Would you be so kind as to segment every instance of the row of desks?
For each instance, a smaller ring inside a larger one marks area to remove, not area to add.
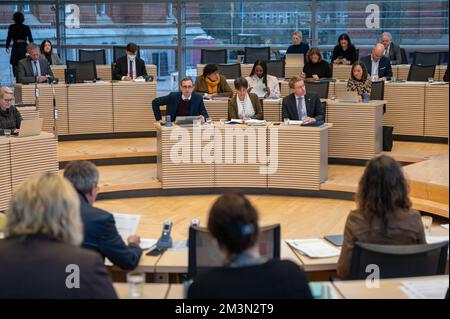
[[[42,132],[40,136],[24,137],[20,138],[16,137],[12,137],[6,138],[0,137],[0,206],[0,211],[4,211],[7,207],[12,194],[22,182],[37,172],[50,171],[56,175],[58,171],[57,146],[57,141],[51,133]]]

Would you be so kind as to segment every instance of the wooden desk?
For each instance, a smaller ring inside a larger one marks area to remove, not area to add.
[[[7,207],[12,194],[23,182],[37,172],[42,172],[49,171],[55,174],[58,174],[57,142],[52,133],[42,132],[39,136],[0,138],[0,160],[2,164],[0,167],[0,185],[1,189],[0,196],[0,211],[5,210]]]
[[[333,123],[333,127],[329,130],[329,147],[328,156],[334,158],[363,159],[370,159],[374,156],[382,151],[382,127],[383,105],[387,101],[371,101],[368,103],[353,103],[334,101],[329,100],[327,103],[326,122]]]
[[[449,84],[441,85],[425,84],[425,107],[424,114],[425,118],[424,123],[424,136],[428,136],[448,138],[449,114]]]
[[[204,100],[204,103],[208,113],[209,117],[214,121],[220,121],[221,119],[228,120],[228,100]]]
[[[19,111],[21,115],[23,120],[39,119],[39,113],[36,109],[36,107],[32,106],[34,107],[23,107],[17,108]]]
[[[266,99],[262,100],[262,105],[263,109],[264,119],[269,122],[278,122],[282,121],[281,116],[281,106],[282,100],[281,98],[279,99]]]
[[[145,283],[144,286],[144,291],[143,296],[139,299],[165,299],[169,289],[169,284],[165,283]],[[132,299],[129,295],[129,289],[127,283],[114,283],[113,285],[117,295],[119,299]]]
[[[393,74],[397,79],[402,80],[407,80],[408,75],[410,67],[409,63],[408,65],[398,65],[392,66]],[[446,65],[437,65],[435,71],[434,77],[434,81],[443,81],[443,77],[445,73],[445,71],[447,67]]]
[[[351,76],[351,65],[333,64],[332,65],[332,74],[334,79],[343,80],[348,80]]]
[[[448,285],[449,275],[442,275],[438,276],[415,277],[407,278],[384,279],[380,280],[380,288],[367,288],[364,280],[352,281],[335,281],[333,284],[337,291],[346,299],[408,299],[409,297],[405,294],[401,288],[401,282],[426,281],[445,281]]]

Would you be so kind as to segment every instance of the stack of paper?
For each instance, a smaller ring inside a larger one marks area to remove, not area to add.
[[[401,282],[401,286],[400,288],[409,298],[414,299],[442,299],[444,298],[449,287],[448,277],[441,279],[433,279],[425,280],[409,281]]]
[[[299,251],[303,254],[311,258],[322,258],[335,257],[340,255],[340,249],[329,244],[324,240],[320,238],[313,238],[309,239],[301,239],[285,240],[288,244]]]
[[[288,125],[299,125],[303,124],[303,121],[299,120],[289,120],[288,123]]]
[[[113,213],[114,219],[115,219],[116,227],[120,235],[126,244],[128,236],[135,235],[137,232],[137,228],[139,224],[141,216],[142,215],[137,215],[117,213]]]
[[[247,120],[246,119],[245,124],[252,126],[262,126],[266,125],[266,121],[265,120],[249,119],[251,120]]]
[[[441,224],[443,225],[439,225],[442,227],[448,230],[449,230],[449,224]]]
[[[244,121],[241,119],[232,119],[229,121],[225,122],[225,124],[243,124]]]

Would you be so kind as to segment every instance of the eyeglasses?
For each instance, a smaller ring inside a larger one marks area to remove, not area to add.
[[[12,98],[10,99],[5,99],[3,100],[7,102],[11,102],[15,99]]]
[[[194,87],[192,86],[182,86],[183,89],[191,89]]]

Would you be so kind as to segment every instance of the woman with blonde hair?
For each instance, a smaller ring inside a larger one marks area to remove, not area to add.
[[[103,264],[101,257],[97,254],[79,247],[83,236],[83,231],[80,216],[78,196],[71,184],[66,179],[47,172],[36,174],[22,184],[13,196],[10,202],[5,230],[5,239],[0,241],[0,280],[2,288],[0,292],[0,298],[116,298],[111,280]]]

